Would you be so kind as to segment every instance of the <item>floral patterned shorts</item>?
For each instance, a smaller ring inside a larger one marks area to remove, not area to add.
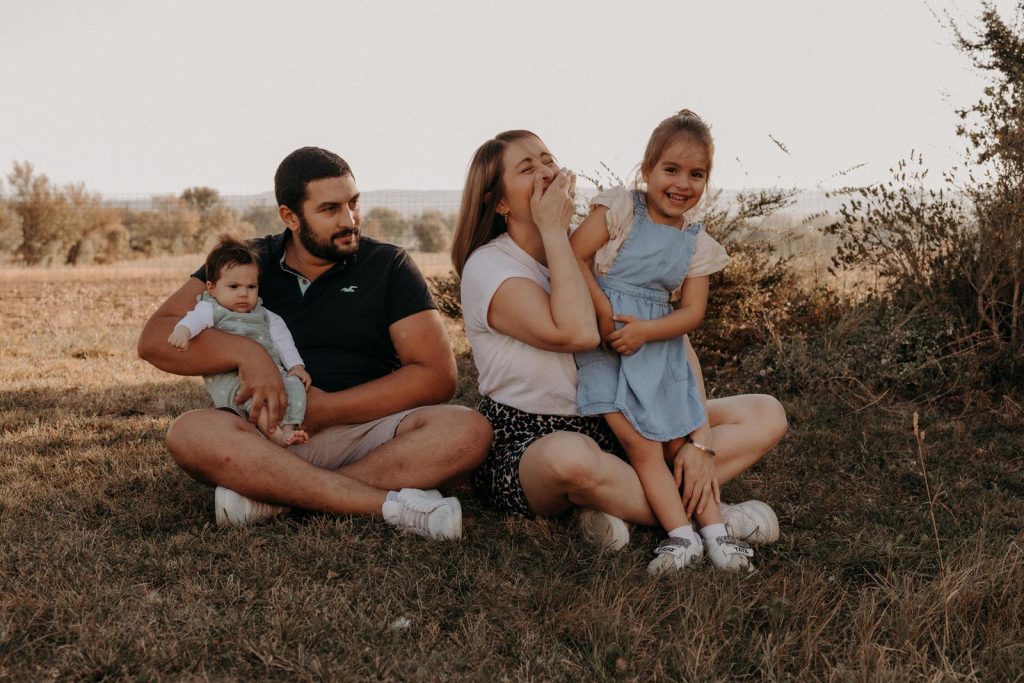
[[[592,438],[602,450],[625,459],[625,452],[603,418],[599,416],[572,416],[531,414],[484,398],[477,409],[491,423],[494,439],[486,460],[474,473],[472,482],[475,492],[481,499],[500,510],[532,517],[519,477],[519,463],[526,449],[537,439],[555,432],[575,432]]]

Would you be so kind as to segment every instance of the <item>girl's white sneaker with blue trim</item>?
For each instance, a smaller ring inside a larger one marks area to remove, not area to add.
[[[674,537],[667,537],[655,550],[655,557],[648,565],[647,570],[649,574],[658,574],[669,571],[682,570],[700,563],[704,554],[703,545],[689,539]]]
[[[754,552],[750,545],[729,536],[720,536],[705,543],[705,552],[708,558],[717,569],[734,572],[743,573],[754,572],[754,567],[751,562]]]

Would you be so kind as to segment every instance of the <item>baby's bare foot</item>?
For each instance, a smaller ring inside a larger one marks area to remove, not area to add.
[[[285,441],[284,445],[304,444],[309,440],[309,436],[307,432],[292,425],[283,426],[279,431],[286,431]]]
[[[265,434],[270,441],[280,446],[284,447],[295,444],[301,444],[306,443],[309,439],[308,433],[298,428],[297,425],[281,425],[271,434]]]

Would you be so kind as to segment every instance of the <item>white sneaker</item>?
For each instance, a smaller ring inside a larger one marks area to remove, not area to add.
[[[700,562],[704,554],[703,546],[688,539],[673,537],[669,537],[655,549],[655,557],[648,565],[647,570],[649,574],[658,574],[672,570],[681,570]]]
[[[218,527],[231,526],[240,526],[268,519],[286,512],[288,508],[261,502],[245,497],[230,489],[219,486],[215,490],[215,498],[214,502],[216,523]]]
[[[620,518],[597,510],[586,508],[579,508],[578,523],[583,536],[589,541],[600,547],[604,552],[613,553],[620,551],[630,542],[630,525]]]
[[[754,552],[750,545],[729,536],[720,536],[705,544],[706,552],[709,559],[716,568],[723,570],[735,572],[753,572],[754,568],[751,562]]]
[[[736,505],[721,504],[721,514],[729,534],[736,539],[754,545],[762,545],[776,542],[779,537],[779,524],[776,514],[769,505],[757,500],[750,500]]]
[[[427,492],[416,489],[405,488],[391,496],[383,504],[382,513],[386,522],[418,535],[430,538],[456,540],[462,538],[462,513],[460,501],[453,497],[445,498],[435,491]]]

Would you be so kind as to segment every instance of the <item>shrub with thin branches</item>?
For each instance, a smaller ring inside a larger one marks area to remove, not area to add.
[[[893,302],[912,312],[922,307],[937,315],[954,315],[965,340],[983,335],[988,363],[1000,367],[999,376],[1010,384],[1024,376],[1024,22],[1024,2],[1020,2],[1014,23],[1005,20],[990,2],[984,4],[976,35],[967,35],[951,22],[958,47],[971,58],[976,67],[991,74],[991,80],[977,104],[958,112],[963,122],[956,131],[971,145],[966,161],[968,182],[958,188],[952,172],[946,174],[947,190],[925,190],[923,181],[927,173],[920,155],[913,153],[894,169],[892,181],[868,187],[843,189],[851,198],[842,211],[842,218],[828,228],[841,239],[835,263],[840,266],[874,266],[890,283]]]

